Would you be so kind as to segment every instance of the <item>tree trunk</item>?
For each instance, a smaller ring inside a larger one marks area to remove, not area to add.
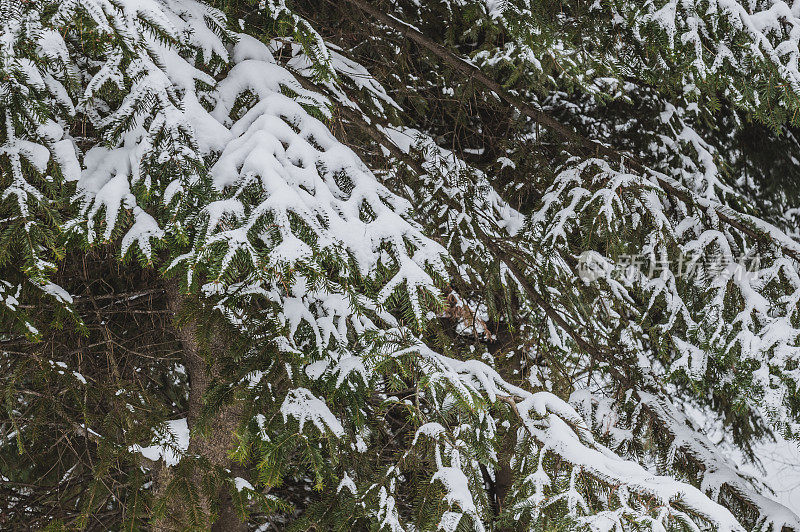
[[[235,442],[234,433],[239,423],[241,411],[240,405],[234,404],[220,407],[207,422],[208,431],[203,436],[193,432],[200,418],[205,394],[212,380],[219,375],[220,370],[217,360],[227,347],[219,330],[210,330],[208,345],[201,345],[198,334],[198,324],[194,319],[176,328],[176,332],[183,348],[183,361],[189,381],[189,400],[187,420],[191,436],[187,454],[205,458],[214,466],[235,471],[240,468],[227,456]],[[218,491],[214,500],[200,491],[200,510],[205,516],[205,524],[210,531],[237,532],[247,530],[246,525],[239,518],[233,506],[229,486],[222,486]],[[175,495],[167,503],[167,515],[153,526],[155,531],[182,530],[186,528],[183,524],[187,519],[187,504],[192,504]],[[182,295],[176,282],[167,282],[166,291],[170,309],[176,316],[181,313],[186,303],[186,296]],[[156,496],[162,495],[173,475],[169,468],[163,465],[157,476]],[[192,474],[192,485],[199,489],[202,484],[202,470],[196,468]],[[212,520],[212,508],[216,504],[217,517]]]

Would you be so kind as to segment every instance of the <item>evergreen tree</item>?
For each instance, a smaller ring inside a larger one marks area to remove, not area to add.
[[[800,10],[779,0],[629,1],[481,0],[393,1],[0,0],[3,27],[0,42],[0,392],[0,525],[3,529],[304,530],[800,530],[799,515],[771,499],[768,486],[736,468],[731,452],[758,464],[757,444],[766,438],[800,436],[800,250],[797,189]]]

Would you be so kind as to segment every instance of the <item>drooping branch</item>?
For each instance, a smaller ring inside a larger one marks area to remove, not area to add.
[[[653,389],[644,390],[624,368],[633,369],[621,361],[615,353],[598,345],[590,338],[585,337],[534,287],[525,271],[527,263],[526,257],[519,249],[491,236],[478,224],[475,228],[475,236],[494,259],[505,264],[529,300],[570,336],[580,350],[588,354],[598,361],[605,363],[605,368],[614,376],[615,380],[639,396],[656,398],[657,390]],[[357,127],[377,144],[387,149],[391,155],[419,175],[426,174],[425,168],[382,133],[376,123],[368,123],[361,114],[346,106],[336,109],[347,122]],[[742,505],[764,515],[774,511],[781,515],[785,523],[794,523],[790,514],[784,514],[785,509],[754,491],[747,489],[745,480],[737,471],[725,469],[728,475],[724,484],[728,489],[730,495]],[[702,450],[693,438],[685,438],[675,442],[697,467],[719,475],[722,470],[722,462],[715,456],[710,464],[702,458]],[[660,426],[675,437],[675,431],[679,424],[670,423],[665,412],[656,408],[651,401],[645,408]],[[498,395],[496,399],[508,404],[517,417],[521,417],[517,407],[522,397]],[[459,208],[455,200],[445,195],[442,200],[455,209]],[[574,260],[568,255],[561,256],[573,268]],[[322,90],[306,80],[301,80],[311,88]],[[491,226],[492,219],[485,216],[485,222]],[[493,227],[500,232],[499,227]]]
[[[376,8],[365,0],[345,0],[361,11],[427,50],[452,68],[485,88],[535,122],[545,127],[566,141],[574,154],[585,156],[601,156],[618,161],[657,182],[666,194],[704,211],[711,211],[722,222],[740,231],[754,240],[772,244],[800,264],[800,244],[783,235],[780,230],[768,223],[734,211],[728,207],[713,201],[698,197],[678,182],[668,176],[647,167],[634,156],[585,137],[543,111],[536,108],[504,89],[501,84],[490,78],[477,67],[426,36],[417,29],[399,19]]]

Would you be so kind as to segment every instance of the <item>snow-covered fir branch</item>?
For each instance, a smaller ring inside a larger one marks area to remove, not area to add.
[[[0,2],[0,392],[0,528],[64,530],[593,530],[800,530],[800,512],[750,472],[764,465],[766,443],[797,444],[800,430],[800,150],[798,133],[800,6],[777,0],[674,1],[314,0],[14,0]]]

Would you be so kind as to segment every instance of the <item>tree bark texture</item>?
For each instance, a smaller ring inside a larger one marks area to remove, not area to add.
[[[228,454],[235,444],[234,434],[240,419],[241,407],[235,403],[222,406],[214,412],[211,419],[206,421],[207,430],[202,434],[198,434],[193,430],[197,425],[202,413],[204,398],[210,384],[221,372],[217,361],[227,348],[220,331],[216,328],[204,333],[204,337],[210,338],[208,342],[201,342],[197,320],[191,320],[175,327],[183,349],[183,359],[190,385],[187,421],[191,436],[187,454],[207,460],[211,465],[236,472],[240,467],[229,458]],[[229,486],[221,486],[213,499],[199,489],[203,482],[201,468],[195,468],[192,473],[191,483],[199,490],[200,510],[204,516],[204,529],[216,532],[237,532],[246,530],[246,524],[240,520],[233,506]],[[187,510],[190,503],[179,496],[172,496],[167,502],[167,515],[157,521],[154,526],[154,531],[161,532],[185,529],[188,521]],[[175,282],[169,282],[166,287],[168,302],[171,311],[178,317],[184,310],[187,300]],[[167,486],[174,476],[173,471],[163,463],[156,479],[156,497],[163,496]],[[211,515],[215,506],[217,515]]]

